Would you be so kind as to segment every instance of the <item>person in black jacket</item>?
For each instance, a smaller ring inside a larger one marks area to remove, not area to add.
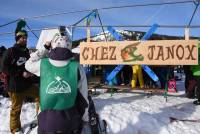
[[[4,74],[6,74],[8,81],[8,93],[11,99],[12,105],[10,113],[10,129],[12,134],[13,134],[18,131],[23,131],[21,127],[20,118],[21,109],[24,101],[26,100],[26,97],[30,97],[35,98],[38,103],[39,101],[39,94],[38,85],[34,84],[32,80],[34,76],[34,75],[25,70],[25,63],[29,58],[30,57],[28,48],[27,47],[27,36],[28,36],[26,31],[21,29],[21,28],[25,26],[25,21],[19,21],[15,33],[15,38],[16,42],[13,47],[9,48],[8,49],[5,53],[3,57],[2,66],[2,70]]]

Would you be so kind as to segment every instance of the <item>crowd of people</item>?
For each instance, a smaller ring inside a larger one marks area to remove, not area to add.
[[[72,44],[69,36],[66,32],[62,31],[54,36],[50,42],[46,42],[41,48],[30,54],[27,45],[28,32],[23,28],[27,23],[23,20],[18,22],[15,32],[15,44],[11,47],[7,49],[3,46],[0,50],[1,70],[1,76],[3,79],[4,85],[1,89],[2,93],[5,89],[10,98],[12,104],[10,112],[10,130],[12,134],[23,131],[20,120],[21,109],[24,101],[29,97],[33,99],[37,104],[36,109],[38,116],[38,134],[80,134],[84,123],[87,123],[89,119],[88,114],[88,95],[87,78],[83,67],[79,63],[72,52]],[[184,72],[186,77],[185,82],[186,96],[189,98],[198,98],[193,104],[200,105],[200,65],[194,66],[184,66]],[[130,66],[126,66],[123,70],[120,75],[122,78],[120,83],[130,84],[131,75],[128,70],[131,70]],[[162,80],[161,87],[164,88],[166,82],[167,82],[165,77],[159,76]],[[166,68],[159,67],[161,68],[156,70],[163,72],[158,74],[166,74]],[[149,76],[143,76],[146,78]]]

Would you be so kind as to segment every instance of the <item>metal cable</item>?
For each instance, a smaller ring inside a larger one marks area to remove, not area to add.
[[[70,26],[72,30],[72,41],[73,39],[73,33],[77,25],[78,24],[84,20],[92,14],[95,10],[92,11],[87,15],[72,25]]]
[[[97,11],[97,15],[99,19],[100,24],[104,35],[105,37],[106,42],[107,42],[107,38],[105,33],[104,28],[102,24],[102,23],[98,10],[95,11]]]
[[[197,4],[195,3],[196,6],[191,17],[187,27],[189,27],[190,26],[194,16],[197,10],[200,3],[198,2]]]
[[[8,25],[16,22],[20,20],[21,19],[17,19],[17,20],[12,21],[2,25],[0,25],[0,28]]]
[[[173,2],[167,2],[159,3],[143,4],[134,5],[118,6],[108,7],[93,9],[80,10],[76,11],[63,12],[50,14],[36,16],[23,18],[25,20],[27,20],[41,18],[53,16],[65,14],[69,14],[83,12],[89,11],[100,10],[107,10],[111,9],[124,8],[135,7],[150,6],[166,5],[173,4],[178,4],[191,3],[191,2],[195,3],[195,1],[193,0],[192,2],[191,0],[189,1]],[[1,25],[0,26],[1,27],[17,22],[19,19],[12,21],[8,23]],[[77,25],[76,23],[73,25]],[[189,25],[191,23],[190,21]],[[199,5],[199,2],[198,3]],[[196,8],[197,10],[197,7]]]
[[[109,26],[121,28],[136,28],[134,27],[141,28],[148,28],[152,26],[150,25],[91,25],[90,27],[94,28],[107,27]],[[157,27],[162,28],[184,28],[188,26],[186,25],[160,25]],[[27,30],[27,32],[36,31],[49,30],[53,29],[57,29],[59,27],[48,27],[50,28],[37,29]],[[76,28],[74,27],[79,28],[85,28],[88,26],[83,25],[71,26],[73,25],[68,25],[65,27],[69,27]],[[5,33],[0,33],[0,36],[13,34],[14,36],[14,32],[3,32]],[[190,25],[189,28],[200,28],[200,25]]]
[[[98,10],[107,10],[111,9],[124,8],[137,7],[152,6],[166,5],[177,4],[193,3],[194,1],[195,0],[191,0],[189,1],[173,2],[167,2],[159,3],[143,4],[131,5],[119,6],[107,7],[99,8],[95,8]],[[49,14],[30,17],[23,18],[26,20],[36,19],[41,18],[55,16],[59,15],[70,14],[84,12],[92,11],[95,9],[86,9],[86,10],[68,11],[70,12],[62,12]]]
[[[75,26],[81,22],[92,14],[95,10],[94,10],[87,15],[72,25],[73,26]]]
[[[48,14],[44,15],[46,14],[37,16],[29,17],[23,18],[26,20],[36,19],[41,18],[55,16],[67,14],[79,13],[82,12],[80,13],[84,12],[93,11],[89,9],[84,10],[72,11],[67,12],[63,12],[57,13]]]
[[[166,5],[177,4],[178,4],[193,3],[194,1],[195,0],[191,1],[187,1],[175,2],[169,2],[157,3],[143,4],[134,5],[122,6],[117,6],[109,7],[101,8],[97,8],[97,10],[106,10],[111,9],[122,8],[137,7],[152,6]]]
[[[34,33],[30,27],[26,24],[27,27],[32,34],[38,39],[40,38]]]

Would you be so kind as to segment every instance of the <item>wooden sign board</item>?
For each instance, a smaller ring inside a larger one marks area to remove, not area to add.
[[[124,41],[102,42],[82,42],[80,45],[80,63],[82,64],[105,65],[124,64],[131,65],[136,64],[141,65],[139,64],[154,65],[197,65],[198,63],[198,45],[199,41],[197,40],[155,40],[153,41]]]

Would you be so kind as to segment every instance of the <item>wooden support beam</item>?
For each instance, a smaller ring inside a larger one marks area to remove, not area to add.
[[[187,26],[185,29],[185,40],[189,40],[190,39],[189,34],[189,28]]]
[[[91,38],[90,40],[90,25],[88,25],[87,28],[87,42],[90,42]]]

